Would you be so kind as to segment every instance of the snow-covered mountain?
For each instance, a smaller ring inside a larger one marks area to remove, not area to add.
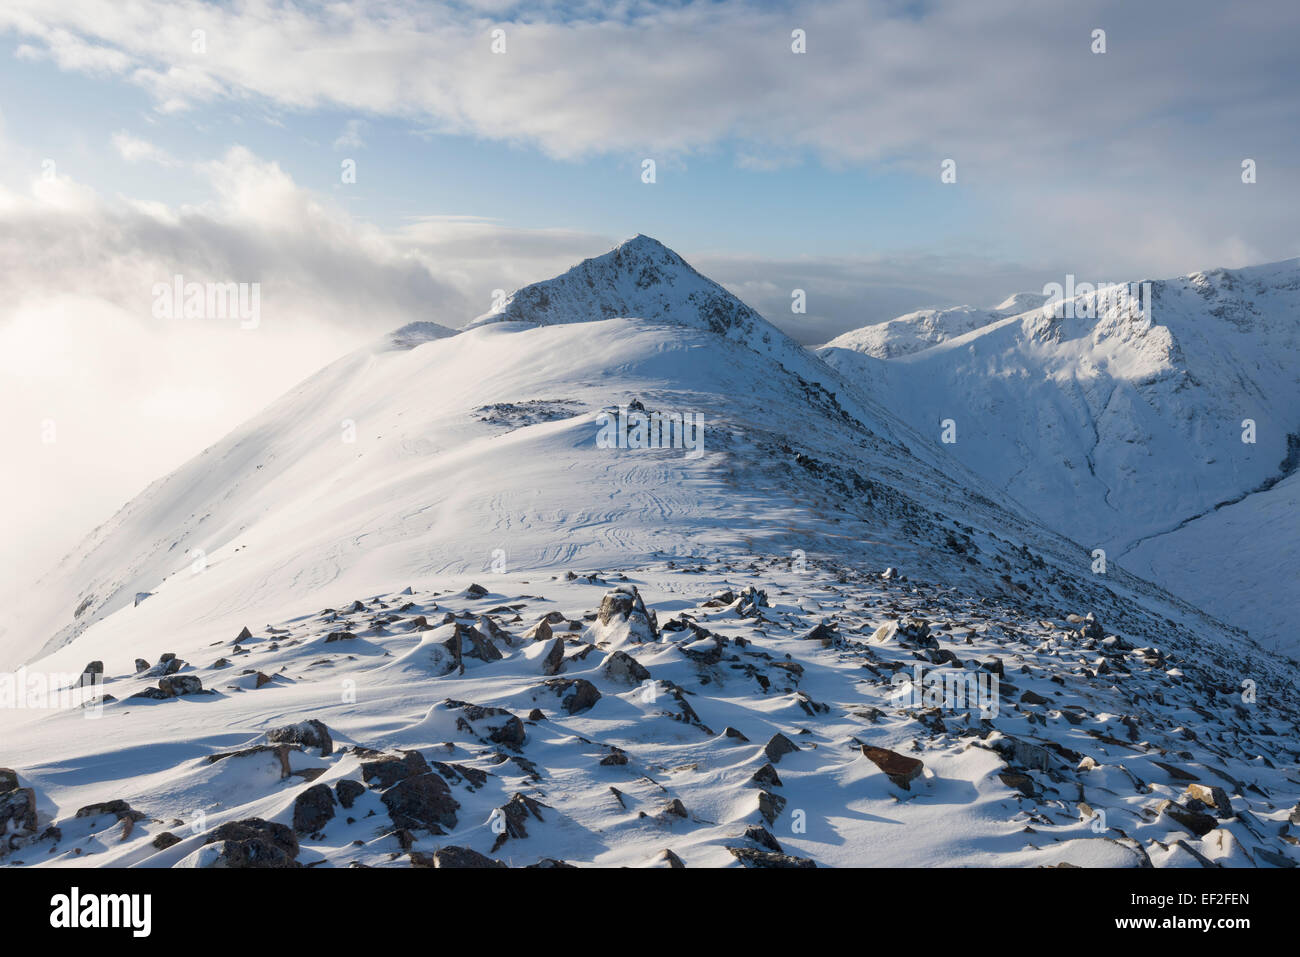
[[[1291,664],[1253,646],[1240,631],[1119,568],[1094,575],[1088,546],[1054,531],[888,410],[866,387],[801,347],[657,242],[642,235],[551,280],[528,287],[459,333],[418,322],[328,366],[202,455],[150,486],[38,584],[8,619],[0,655],[37,673],[103,674],[110,700],[91,712],[0,709],[0,813],[14,863],[170,866],[516,863],[678,866],[903,863],[1293,865],[1294,744],[1278,735],[1300,715]],[[920,669],[995,684],[982,712],[924,699]],[[1242,704],[1242,680],[1269,690]]]
[[[914,311],[888,321],[862,327],[842,334],[826,344],[825,349],[848,349],[884,360],[917,352],[988,325],[993,322],[1042,306],[1047,296],[1030,293],[1017,293],[989,311],[966,306]]]
[[[931,338],[931,345],[906,337],[894,348],[895,322],[911,330],[914,316],[848,333],[819,350],[823,358],[936,442],[941,440],[944,420],[954,422],[956,440],[943,448],[1063,534],[1091,548],[1105,548],[1109,561],[1157,582],[1277,648],[1300,652],[1300,565],[1295,544],[1300,518],[1288,506],[1295,488],[1284,481],[1300,462],[1300,260],[1245,269],[1221,270],[1150,283],[1149,316],[1124,286],[1119,295],[1096,292],[999,320],[974,324],[963,334]]]

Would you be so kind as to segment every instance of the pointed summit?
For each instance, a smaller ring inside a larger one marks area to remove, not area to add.
[[[768,326],[757,313],[718,284],[700,274],[670,248],[645,234],[638,234],[599,256],[586,259],[557,277],[523,287],[510,296],[500,309],[477,318],[469,327],[502,322],[520,322],[543,325],[598,321],[616,318],[639,318],[704,328],[719,334],[746,338],[759,326]]]

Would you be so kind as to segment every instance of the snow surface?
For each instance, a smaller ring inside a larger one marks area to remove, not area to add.
[[[944,419],[957,422],[957,442],[942,447],[1055,529],[1086,546],[1105,548],[1111,561],[1154,580],[1280,651],[1300,653],[1300,570],[1293,543],[1300,528],[1300,513],[1272,507],[1273,525],[1255,520],[1265,507],[1224,507],[1283,479],[1289,451],[1300,435],[1300,259],[1246,269],[1222,270],[1151,283],[1151,316],[1140,315],[1128,297],[1104,301],[1098,292],[1072,300],[1075,318],[1056,318],[1038,309],[976,326],[962,334],[918,342],[912,316],[846,334],[820,350],[821,356],[936,443]],[[1194,538],[1178,529],[1217,508],[1213,537]],[[1242,442],[1244,419],[1255,421],[1256,443]],[[1225,572],[1217,577],[1207,571],[1216,562]]]
[[[556,858],[582,865],[664,866],[667,847],[689,866],[739,866],[761,848],[749,827],[763,824],[787,854],[822,864],[1273,864],[1298,860],[1286,816],[1297,800],[1294,665],[1252,645],[1240,631],[1120,568],[1094,576],[1086,547],[1052,530],[896,416],[865,389],[797,345],[653,240],[641,236],[527,293],[462,332],[410,326],[327,367],[196,459],[150,486],[60,564],[7,619],[0,659],[41,674],[105,663],[103,711],[0,709],[0,759],[35,796],[38,828],[13,834],[7,864],[209,866],[222,859],[211,834],[222,823],[255,818],[292,825],[297,802],[315,784],[362,783],[361,763],[417,749],[459,805],[454,822],[399,834],[377,785],[301,839],[300,863],[417,865],[438,848],[464,847],[520,865]],[[1006,674],[998,715],[899,706],[891,679],[919,664],[951,670],[998,658]],[[599,415],[637,402],[650,411],[703,414],[705,451],[598,447]],[[1160,809],[1187,785],[1155,760],[1229,793],[1233,812],[1200,838]],[[270,751],[209,759],[264,744],[268,729],[320,719],[335,738],[330,755],[311,748]],[[158,700],[130,697],[160,682],[132,665],[167,653],[208,692]],[[924,773],[904,791],[863,754],[864,743],[923,760]],[[636,587],[651,614],[636,627],[600,619],[611,591]],[[526,722],[523,742],[492,740],[490,716],[470,719],[456,701],[506,710]],[[546,680],[584,679],[601,697],[572,714]],[[516,792],[543,803],[501,842],[495,823]],[[773,764],[781,784],[751,782],[777,732],[800,746]],[[75,818],[81,807],[120,798],[144,816],[129,827],[112,815]],[[655,695],[608,670],[618,649],[651,673]],[[1257,702],[1239,702],[1244,679],[1262,688]],[[181,842],[154,846],[164,829]],[[1076,616],[1095,613],[1095,634]]]

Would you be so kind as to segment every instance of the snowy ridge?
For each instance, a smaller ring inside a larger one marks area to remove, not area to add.
[[[137,497],[43,581],[0,643],[0,654],[41,674],[103,674],[103,710],[0,708],[0,808],[11,836],[6,862],[42,865],[236,866],[517,864],[761,866],[917,863],[1293,866],[1294,767],[1295,667],[1221,622],[1117,566],[1094,575],[1088,547],[1051,529],[886,409],[880,398],[795,344],[659,244],[641,237],[513,298],[505,313],[452,334],[419,323],[326,367],[241,428]],[[601,420],[632,410],[704,421],[702,455],[677,447],[601,447]],[[999,677],[996,714],[895,698],[913,668]],[[1022,324],[1012,316],[933,348],[944,349]]]
[[[1041,307],[1047,296],[1030,293],[1016,293],[992,310],[982,310],[968,306],[920,310],[880,323],[847,332],[826,343],[825,349],[844,348],[882,359],[889,359],[911,354],[984,327],[991,323]]]
[[[1092,547],[1104,547],[1113,560],[1186,596],[1277,647],[1295,650],[1292,624],[1300,619],[1300,596],[1294,588],[1266,588],[1274,602],[1241,601],[1241,580],[1294,582],[1300,573],[1284,543],[1296,533],[1294,517],[1276,526],[1273,550],[1283,565],[1248,568],[1213,583],[1205,573],[1182,579],[1171,557],[1195,546],[1180,531],[1186,524],[1272,486],[1294,468],[1293,436],[1300,435],[1300,387],[1294,357],[1300,349],[1300,263],[1293,260],[1249,269],[1223,270],[1150,283],[1150,315],[1128,291],[1078,295],[1054,312],[1036,308],[880,363],[870,328],[848,334],[819,351],[824,359],[933,440],[939,437],[939,422],[952,417],[958,424],[958,440],[944,449],[1063,534]],[[1227,556],[1250,553],[1258,524],[1218,522],[1219,564],[1232,564]],[[1255,443],[1242,442],[1244,420],[1255,422]]]

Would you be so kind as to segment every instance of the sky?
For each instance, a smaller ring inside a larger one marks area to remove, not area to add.
[[[0,398],[7,463],[0,478],[0,563],[9,585],[30,580],[153,480],[199,452],[317,368],[389,329],[422,318],[457,327],[489,309],[495,291],[542,280],[639,232],[661,240],[806,344],[919,308],[964,303],[984,307],[1074,274],[1082,281],[1124,282],[1296,257],[1300,167],[1300,4],[1272,3],[943,0],[764,3],[257,2],[6,0],[0,8]],[[179,275],[198,282],[259,284],[259,324],[156,316],[154,287]],[[807,314],[790,312],[793,289],[806,290]]]

